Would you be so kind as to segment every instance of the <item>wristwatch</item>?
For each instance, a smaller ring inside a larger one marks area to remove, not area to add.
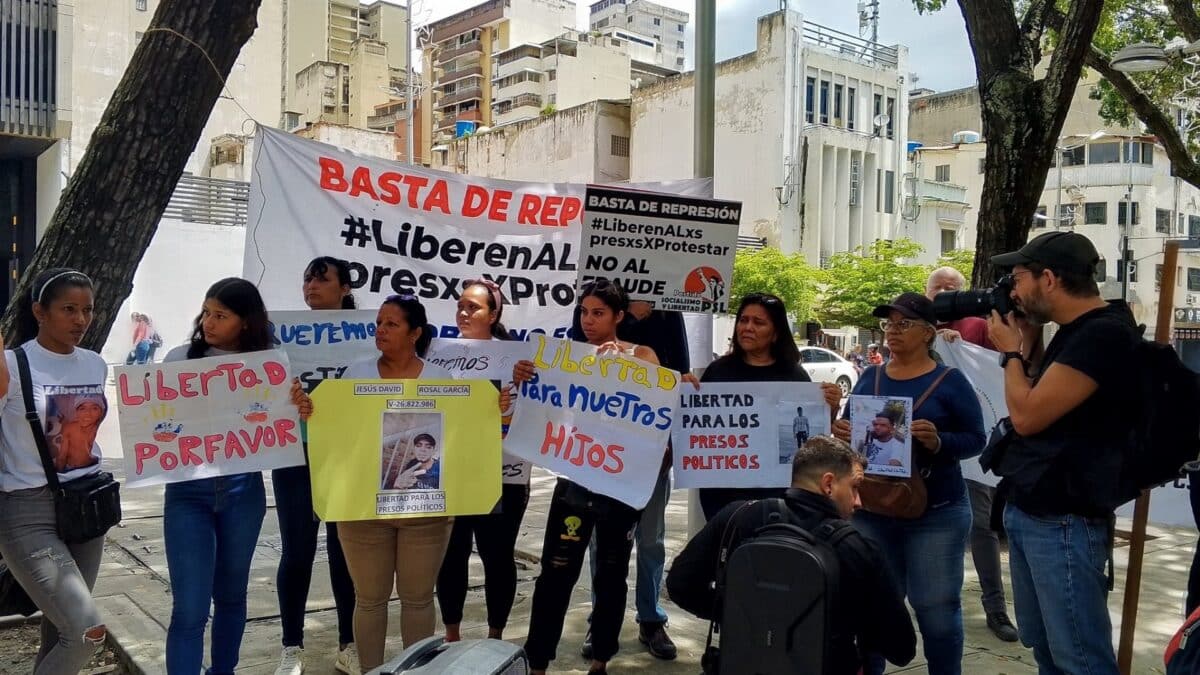
[[[1009,361],[1014,359],[1024,363],[1024,358],[1020,352],[1010,351],[1002,353],[1000,360],[1000,366],[1003,370]]]

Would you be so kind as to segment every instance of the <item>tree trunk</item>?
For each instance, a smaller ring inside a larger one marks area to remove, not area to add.
[[[1083,65],[1084,58],[1099,23],[1103,0],[1074,0],[1067,12],[1066,20],[1045,78],[1037,81],[1033,72],[1040,58],[1042,37],[1054,7],[1052,0],[1029,0],[1023,21],[1018,23],[1013,3],[1005,0],[958,0],[975,56],[982,111],[982,132],[987,142],[984,186],[979,207],[976,255],[972,283],[979,288],[994,285],[999,272],[990,262],[992,255],[1016,249],[1026,242],[1032,222]]]
[[[132,290],[132,279],[174,190],[240,50],[257,27],[256,16],[261,0],[163,0],[104,112],[76,171],[70,178],[51,221],[15,291],[28,294],[32,280],[41,270],[59,266],[76,268],[92,277],[96,289],[94,318],[81,346],[98,351],[103,346],[120,306]],[[8,335],[15,319],[15,303],[10,303],[0,327]],[[185,251],[178,251],[181,264],[187,264]]]

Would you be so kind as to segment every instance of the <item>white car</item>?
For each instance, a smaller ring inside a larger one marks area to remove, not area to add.
[[[853,364],[834,352],[823,347],[800,347],[801,362],[813,382],[827,382],[836,384],[841,388],[843,397],[848,396],[858,378],[858,374]]]

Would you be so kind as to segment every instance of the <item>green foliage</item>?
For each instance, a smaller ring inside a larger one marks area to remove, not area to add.
[[[543,116],[548,116],[552,115],[556,112],[557,108],[555,104],[548,104],[543,108],[541,109],[540,114]]]
[[[735,309],[745,295],[757,292],[771,293],[781,298],[789,311],[800,323],[812,318],[819,285],[823,279],[821,271],[811,267],[800,253],[785,256],[778,248],[766,247],[756,251],[738,251],[735,257],[733,281],[731,287],[731,307]]]
[[[972,249],[956,249],[944,254],[940,257],[937,266],[939,267],[948,266],[960,271],[967,280],[971,280],[974,267],[975,251]]]
[[[924,265],[905,263],[923,251],[923,247],[907,238],[893,241],[879,240],[867,247],[832,255],[827,273],[827,282],[820,306],[819,316],[824,324],[830,326],[850,325],[862,328],[875,326],[878,320],[871,315],[875,306],[888,302],[903,292],[923,292],[930,268]]]

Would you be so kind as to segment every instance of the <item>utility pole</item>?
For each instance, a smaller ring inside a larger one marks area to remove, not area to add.
[[[414,164],[414,130],[413,87],[412,77],[413,73],[412,62],[412,36],[413,30],[412,15],[412,0],[409,0],[406,10],[405,51],[406,70],[405,83],[407,122],[406,147],[406,157],[408,165]]]
[[[696,0],[697,27],[696,32],[694,94],[695,115],[694,122],[694,177],[709,178],[714,176],[715,102],[715,40],[716,18],[715,0]]]

